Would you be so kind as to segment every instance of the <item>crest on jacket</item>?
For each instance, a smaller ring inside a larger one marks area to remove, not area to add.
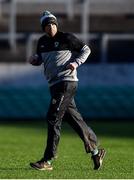
[[[56,41],[54,44],[54,46],[56,49],[59,45],[59,42]]]

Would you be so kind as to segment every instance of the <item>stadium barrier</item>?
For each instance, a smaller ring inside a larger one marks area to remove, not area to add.
[[[114,119],[119,118],[134,118],[134,78],[134,65],[125,64],[107,65],[101,65],[83,65],[83,67],[79,68],[78,75],[79,80],[80,80],[76,97],[77,104],[83,116],[87,118],[105,118],[109,119],[110,118]],[[50,97],[48,89],[47,81],[44,79],[42,67],[34,67],[27,64],[14,64],[6,65],[4,64],[0,66],[0,119],[7,118],[18,118],[22,119],[35,118],[44,118],[48,108]]]
[[[104,87],[106,86],[101,87],[102,86],[98,87],[90,87],[79,89],[78,94],[76,97],[76,100],[78,108],[84,117],[90,119],[88,118],[95,119],[125,119],[123,118],[129,119],[133,119],[134,117],[134,87],[129,87],[131,86],[125,87],[115,87],[117,86],[109,87]],[[10,89],[6,88],[2,88],[4,89],[0,89],[0,119],[6,118],[11,119],[20,119],[45,118],[49,104],[50,96],[47,88],[23,88],[25,89],[15,88]]]

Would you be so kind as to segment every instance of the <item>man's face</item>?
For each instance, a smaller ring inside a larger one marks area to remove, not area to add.
[[[45,29],[45,31],[49,36],[54,37],[56,35],[57,31],[57,26],[53,23],[49,23],[51,24],[46,25],[44,31]]]

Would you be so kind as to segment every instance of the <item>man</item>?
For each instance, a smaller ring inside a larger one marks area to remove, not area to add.
[[[81,115],[78,111],[75,104],[74,98],[77,87],[78,78],[77,77],[77,68],[85,62],[91,52],[90,48],[70,33],[66,33],[58,31],[58,25],[57,18],[47,10],[41,15],[40,21],[42,29],[45,33],[38,41],[37,50],[36,54],[29,58],[29,62],[33,65],[41,65],[43,62],[44,68],[44,73],[48,82],[50,88],[51,100],[47,115],[48,131],[47,143],[45,151],[42,159],[34,163],[30,163],[31,167],[40,170],[53,170],[52,161],[56,156],[57,148],[60,138],[60,132],[63,116],[64,118],[65,113],[69,115],[67,121],[78,134],[84,143],[85,149],[87,153],[91,153],[94,164],[94,169],[96,170],[100,168],[105,154],[105,149],[97,149],[97,139],[95,133],[87,125],[84,121]]]

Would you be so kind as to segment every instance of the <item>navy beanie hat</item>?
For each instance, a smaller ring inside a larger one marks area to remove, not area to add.
[[[45,29],[43,28],[47,25],[51,23],[56,24],[54,25],[58,26],[57,18],[50,12],[48,11],[44,11],[41,17],[40,18],[40,22],[43,30]]]

